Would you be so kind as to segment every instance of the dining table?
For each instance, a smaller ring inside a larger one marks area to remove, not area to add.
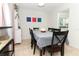
[[[49,45],[51,45],[51,43],[53,32],[48,31],[44,32],[38,31],[33,31],[35,39],[37,42],[38,47],[41,49],[46,46]]]
[[[44,32],[39,30],[35,31],[34,29],[33,31],[34,35],[36,42],[37,40],[37,45],[41,50],[45,47],[51,45],[52,42],[53,32],[49,31],[44,31]],[[55,44],[59,41],[55,39],[53,43],[54,44]],[[69,44],[68,39],[66,40],[66,44]]]

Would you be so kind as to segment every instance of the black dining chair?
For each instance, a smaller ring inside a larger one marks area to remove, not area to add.
[[[54,31],[58,32],[62,30],[61,29],[55,28],[48,28],[48,31],[54,32]]]
[[[31,48],[34,48],[33,53],[34,55],[35,53],[36,47],[36,43],[37,43],[34,36],[33,30],[29,28],[31,37]]]
[[[31,48],[33,48],[33,40],[31,32],[32,29],[30,27],[29,30],[31,38]]]
[[[33,30],[39,30],[39,28],[35,27],[34,26]]]
[[[59,31],[61,32],[53,32],[52,40],[51,45],[44,47],[46,51],[46,48],[49,53],[50,53],[51,57],[53,53],[56,52],[60,51],[61,52],[61,56],[64,56],[64,45],[67,38],[68,32],[70,31],[61,31],[63,32]],[[45,54],[45,51],[42,52]]]

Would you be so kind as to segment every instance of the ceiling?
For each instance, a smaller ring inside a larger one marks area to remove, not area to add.
[[[46,11],[48,12],[60,7],[65,4],[63,3],[45,3],[45,5],[41,7],[37,5],[39,4],[37,3],[17,3],[17,6],[21,8],[27,8],[28,9],[29,8],[33,10],[37,10]]]

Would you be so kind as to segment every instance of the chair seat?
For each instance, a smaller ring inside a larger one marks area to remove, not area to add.
[[[54,45],[52,49],[51,50],[51,46],[47,46],[46,49],[49,51],[47,52],[52,52],[50,51],[55,52],[56,52],[60,51],[61,47],[57,45]]]

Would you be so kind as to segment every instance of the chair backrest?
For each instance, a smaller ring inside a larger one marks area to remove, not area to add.
[[[66,31],[54,32],[53,33],[52,42],[52,46],[55,45],[64,45],[65,41],[66,41],[67,37],[69,31],[68,30]]]
[[[36,39],[34,37],[33,30],[29,28],[30,34],[32,39]]]
[[[29,31],[31,35],[31,30],[33,29],[29,28]]]
[[[39,30],[39,28],[33,28],[33,30]]]
[[[48,31],[57,32],[61,31],[61,29],[53,28],[48,28]]]

